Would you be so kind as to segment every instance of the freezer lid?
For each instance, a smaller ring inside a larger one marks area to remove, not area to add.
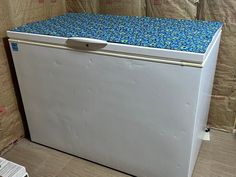
[[[212,22],[188,20],[167,19],[163,18],[139,17],[90,14],[86,13],[69,13],[62,16],[55,17],[48,20],[41,21],[28,24],[22,26],[8,31],[8,37],[16,39],[60,45],[71,47],[68,43],[71,39],[78,39],[82,48],[85,43],[80,39],[91,39],[90,42],[94,44],[88,46],[97,46],[94,48],[87,48],[87,50],[98,50],[114,52],[118,52],[157,57],[161,57],[167,59],[179,60],[189,62],[202,63],[211,46],[221,31],[222,23],[218,22]],[[106,43],[106,45],[102,47],[97,47],[98,45],[94,43],[95,39],[100,41],[100,43]]]

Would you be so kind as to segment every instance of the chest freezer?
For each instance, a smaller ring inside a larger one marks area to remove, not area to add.
[[[32,141],[78,156],[139,177],[191,177],[198,154],[207,120],[213,82],[220,40],[222,23],[212,22],[141,17],[116,16],[81,13],[69,13],[51,19],[24,25],[7,32],[26,114]]]

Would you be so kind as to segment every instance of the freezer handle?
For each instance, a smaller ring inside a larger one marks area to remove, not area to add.
[[[66,43],[68,47],[74,48],[86,50],[97,50],[105,47],[106,45],[107,47],[108,42],[106,41],[96,39],[86,38],[74,37],[70,37],[72,38],[67,39]]]

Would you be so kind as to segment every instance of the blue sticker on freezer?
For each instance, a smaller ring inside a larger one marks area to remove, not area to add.
[[[18,44],[16,43],[11,43],[12,50],[15,51],[19,51]]]

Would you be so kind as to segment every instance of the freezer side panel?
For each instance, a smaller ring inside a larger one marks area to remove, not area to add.
[[[207,122],[210,105],[212,91],[213,85],[216,66],[219,48],[221,33],[222,32],[220,32],[208,54],[205,60],[203,69],[202,69],[200,85],[199,90],[198,102],[196,114],[195,125],[193,140],[192,152],[191,159],[190,172],[192,172],[200,149],[203,136],[204,135]]]
[[[33,141],[79,156],[140,177],[188,177],[195,117],[200,79],[201,68],[187,67],[176,65],[172,65],[99,55],[89,54],[79,52],[19,43],[20,44],[11,44],[14,61],[25,108],[31,136]]]

